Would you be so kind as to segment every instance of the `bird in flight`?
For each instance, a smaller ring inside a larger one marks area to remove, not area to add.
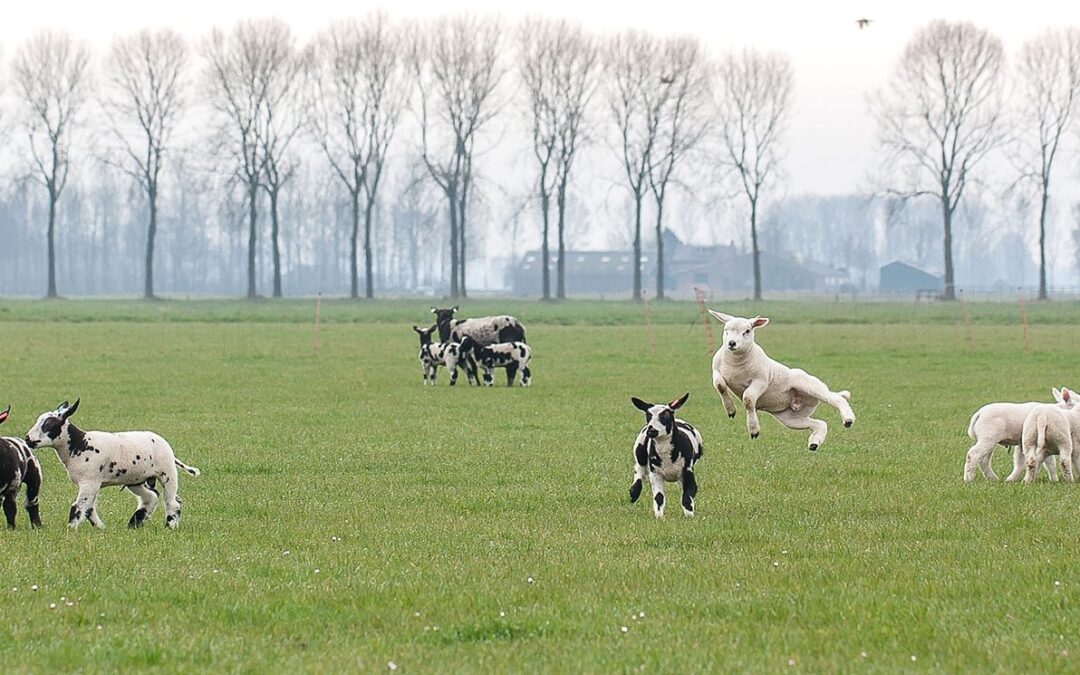
[[[860,30],[868,27],[872,22],[872,20],[867,18],[861,18],[856,20],[856,24]]]

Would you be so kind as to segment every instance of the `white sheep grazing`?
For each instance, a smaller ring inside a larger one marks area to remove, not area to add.
[[[1080,465],[1080,408],[1067,408],[1052,404],[1041,404],[1030,412],[1024,422],[1022,432],[1022,443],[1026,466],[1024,482],[1029,483],[1034,481],[1039,467],[1049,455],[1058,455],[1062,477],[1067,482],[1075,482],[1074,466]],[[1074,394],[1064,387],[1061,391],[1061,396],[1064,401],[1071,401]]]
[[[986,478],[993,481],[998,479],[992,468],[992,456],[997,444],[1013,450],[1013,470],[1004,481],[1010,482],[1020,479],[1026,467],[1022,446],[1023,423],[1031,412],[1043,404],[1039,402],[1015,403],[1002,402],[988,404],[977,410],[970,419],[967,434],[976,442],[968,451],[964,465],[963,480],[967,482],[974,480],[977,466]],[[1062,391],[1052,388],[1052,394],[1058,405],[1064,408],[1071,408],[1077,403],[1076,398],[1071,395],[1066,399]],[[1051,480],[1057,480],[1054,456],[1048,456],[1044,463]]]
[[[69,421],[79,407],[79,399],[73,404],[62,403],[55,411],[42,414],[24,439],[31,448],[52,447],[65,467],[70,480],[78,486],[78,495],[69,512],[69,526],[76,529],[84,518],[97,528],[104,527],[97,510],[97,497],[102,486],[122,486],[135,495],[140,501],[128,524],[133,528],[140,527],[153,512],[158,502],[155,482],[161,481],[166,512],[166,526],[176,528],[180,519],[181,501],[177,494],[177,468],[197,477],[202,472],[177,460],[170,445],[160,436],[151,432],[133,432],[113,433],[97,431],[84,432]]]
[[[755,342],[755,330],[769,324],[769,318],[757,317],[750,319],[735,317],[709,309],[710,314],[724,324],[723,343],[712,359],[713,385],[720,396],[728,416],[734,418],[737,410],[729,394],[741,397],[747,414],[747,428],[751,439],[760,435],[760,425],[757,413],[759,409],[771,414],[782,424],[791,429],[810,429],[809,450],[817,450],[825,440],[828,428],[826,422],[810,417],[820,403],[826,403],[838,409],[845,427],[851,427],[855,421],[855,415],[848,402],[851,394],[847,391],[833,392],[819,379],[800,369],[791,368],[772,359]]]

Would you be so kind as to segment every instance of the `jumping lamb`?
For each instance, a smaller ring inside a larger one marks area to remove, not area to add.
[[[815,451],[822,445],[827,435],[828,428],[825,422],[811,417],[820,403],[827,403],[839,410],[844,427],[851,427],[855,421],[855,415],[849,404],[850,391],[833,392],[821,380],[800,369],[791,368],[770,358],[755,341],[755,330],[769,324],[769,318],[757,317],[750,319],[736,317],[709,309],[710,314],[724,324],[723,343],[714,356],[712,364],[714,387],[720,396],[729,417],[735,418],[736,410],[731,394],[741,397],[747,414],[747,429],[751,438],[757,438],[760,433],[758,409],[769,413],[789,429],[811,429],[808,450]]]
[[[1030,413],[1043,404],[1039,402],[1016,403],[1000,402],[985,405],[977,410],[970,419],[967,433],[975,442],[968,452],[964,463],[963,480],[967,482],[973,481],[977,467],[989,481],[999,480],[992,468],[992,457],[997,444],[1013,450],[1013,470],[1005,479],[1006,483],[1020,479],[1025,469],[1025,464],[1022,443],[1024,422]],[[1061,408],[1072,408],[1076,402],[1075,397],[1065,398],[1062,391],[1052,388],[1052,395]],[[1054,455],[1049,455],[1043,463],[1052,481],[1057,479]]]
[[[15,529],[17,509],[16,502],[20,486],[26,484],[25,506],[32,529],[41,527],[38,503],[38,499],[42,481],[41,467],[31,448],[23,439],[10,437],[0,437],[0,490],[3,496],[3,507],[8,529]],[[11,406],[0,412],[0,425],[9,418]]]
[[[461,353],[472,357],[484,370],[483,381],[486,386],[493,386],[493,369],[498,368],[506,368],[507,386],[513,386],[516,374],[520,371],[521,375],[521,387],[530,387],[531,379],[531,371],[529,366],[532,354],[530,346],[523,342],[498,343],[487,346],[481,346],[469,336],[465,336],[460,344]]]
[[[665,502],[664,482],[680,482],[682,489],[682,508],[687,517],[693,517],[695,498],[698,487],[693,470],[695,464],[703,455],[703,443],[699,432],[688,423],[675,417],[675,413],[688,399],[688,393],[668,404],[652,404],[635,397],[631,399],[633,405],[645,414],[646,423],[637,436],[634,451],[635,462],[633,480],[629,493],[631,503],[635,503],[641,495],[644,479],[648,478],[652,489],[655,516],[663,519]]]
[[[1026,467],[1024,483],[1034,482],[1039,467],[1049,455],[1058,455],[1062,477],[1067,482],[1075,482],[1074,466],[1080,466],[1080,408],[1068,407],[1052,404],[1040,404],[1030,412],[1024,422],[1022,432],[1022,442]],[[1070,390],[1062,388],[1060,395],[1063,403],[1071,403],[1075,395]]]
[[[176,528],[180,519],[181,501],[177,494],[178,482],[177,468],[195,476],[201,475],[199,469],[187,465],[176,458],[170,445],[160,436],[151,432],[129,432],[115,433],[81,430],[69,421],[81,403],[77,399],[74,404],[63,403],[54,411],[43,413],[24,439],[31,448],[52,447],[65,467],[70,480],[78,486],[78,495],[69,512],[69,526],[76,529],[85,518],[98,528],[104,527],[97,510],[97,497],[102,486],[122,486],[139,498],[138,507],[127,524],[132,528],[140,527],[153,513],[160,498],[154,484],[161,481],[166,512],[166,526]]]
[[[467,379],[471,385],[474,379],[469,376],[469,369],[463,356],[460,344],[443,342],[433,343],[431,337],[437,326],[424,329],[414,325],[413,330],[419,335],[420,343],[420,348],[418,357],[423,369],[423,380],[425,385],[430,384],[434,386],[436,382],[437,369],[440,365],[445,366],[450,373],[450,385],[453,386],[457,383],[459,366],[466,370]]]

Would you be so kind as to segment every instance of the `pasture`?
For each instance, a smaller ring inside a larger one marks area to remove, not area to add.
[[[819,453],[806,452],[806,433],[788,431],[763,414],[761,439],[747,438],[743,411],[730,421],[710,385],[709,357],[693,303],[654,304],[656,351],[650,352],[638,306],[622,303],[462,302],[463,315],[510,312],[525,322],[534,352],[532,389],[448,387],[444,371],[436,388],[422,388],[413,323],[431,322],[424,302],[324,303],[320,353],[312,353],[311,302],[0,301],[0,405],[15,405],[3,434],[23,435],[40,412],[81,396],[76,423],[84,429],[153,429],[170,441],[181,459],[203,470],[202,477],[180,476],[184,511],[179,531],[165,531],[161,509],[142,531],[125,529],[136,500],[116,488],[104,490],[98,503],[108,529],[68,531],[65,518],[75,491],[52,450],[38,450],[45,476],[41,507],[45,529],[30,532],[20,500],[19,530],[0,533],[0,662],[13,671],[386,671],[392,661],[400,672],[1041,671],[1069,669],[1080,655],[1080,487],[1044,482],[1031,486],[960,482],[968,418],[985,401],[1048,399],[1050,385],[1080,386],[1077,304],[1030,305],[1032,353],[1025,353],[1015,305],[972,304],[975,350],[969,349],[958,305],[823,303],[713,303],[726,311],[772,317],[757,339],[773,357],[816,374],[835,389],[850,388],[858,423],[845,431],[832,409],[822,410],[831,434]],[[685,520],[677,507],[657,522],[646,499],[629,505],[633,439],[643,420],[628,399],[669,400],[687,391],[692,395],[680,414],[704,435],[696,518]],[[998,451],[994,467],[1004,476],[1010,460]]]

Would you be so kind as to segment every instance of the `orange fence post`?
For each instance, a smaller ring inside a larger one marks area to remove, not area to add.
[[[1027,316],[1021,290],[1018,287],[1017,295],[1023,327],[1024,337],[1024,344],[1025,352],[1031,353],[1031,344],[1030,340]]]
[[[695,294],[699,310],[699,314],[703,323],[708,349],[708,354],[713,354],[715,350],[714,345],[714,341],[712,329],[712,325],[709,319],[704,300],[704,292],[699,288],[695,286]]]
[[[642,294],[644,314],[647,326],[648,340],[651,353],[655,353],[655,346],[653,334],[653,329],[649,309],[648,297],[647,293],[643,289]]]
[[[967,304],[966,299],[961,289],[960,296],[966,330],[966,335],[970,350],[974,350],[975,346],[972,327]]]

